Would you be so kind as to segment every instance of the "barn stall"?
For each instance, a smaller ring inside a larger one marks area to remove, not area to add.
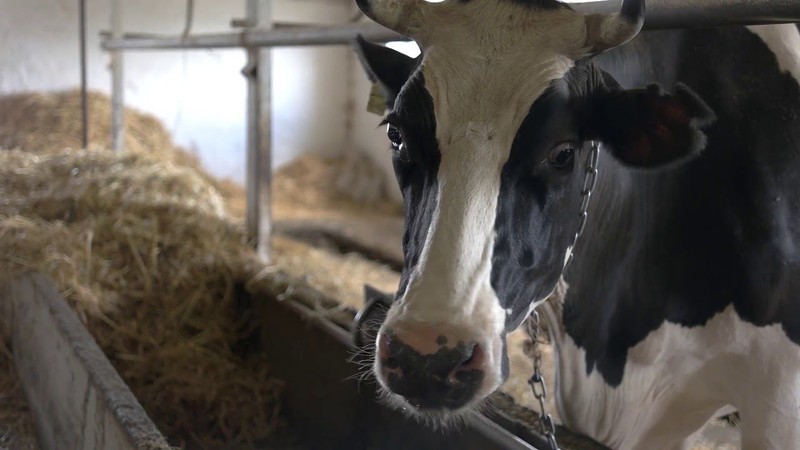
[[[5,94],[0,107],[0,209],[4,304],[16,306],[30,297],[66,300],[142,409],[165,438],[155,438],[146,445],[199,448],[544,448],[527,382],[533,368],[523,330],[511,337],[512,378],[492,400],[494,409],[463,429],[442,434],[377,405],[370,380],[360,380],[360,355],[352,348],[351,327],[356,313],[363,305],[365,283],[389,293],[397,285],[402,217],[381,169],[351,149],[374,144],[374,136],[349,136],[339,156],[295,155],[272,176],[269,117],[282,111],[270,102],[271,78],[257,75],[271,72],[267,46],[348,43],[357,31],[376,40],[400,39],[387,31],[359,23],[334,28],[274,29],[268,1],[249,1],[246,34],[161,36],[123,35],[120,4],[112,1],[112,29],[103,46],[113,54],[111,97],[85,90],[80,92]],[[199,156],[178,146],[164,125],[155,117],[124,107],[123,49],[240,47],[248,45],[247,188],[208,172]],[[4,403],[0,412],[0,445],[11,448],[64,448],[59,435],[47,434],[47,413],[29,387],[32,374],[21,369],[20,326],[5,322],[2,348]],[[362,110],[369,87],[352,58],[345,56],[352,67],[350,114]],[[698,448],[734,448],[735,431],[716,423]],[[600,447],[559,428],[559,442],[563,448],[587,449]],[[353,131],[364,127],[364,115],[350,119]],[[545,374],[552,374],[552,364],[545,344]],[[186,18],[192,17],[193,2],[187,2]],[[24,284],[40,286],[26,291]]]

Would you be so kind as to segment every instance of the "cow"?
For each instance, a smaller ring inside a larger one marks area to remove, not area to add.
[[[356,0],[368,17],[419,42],[423,54],[413,59],[360,38],[356,47],[370,78],[380,86],[390,108],[385,120],[395,172],[404,202],[403,268],[399,288],[375,341],[374,374],[390,403],[433,421],[447,422],[477,408],[508,376],[506,338],[541,304],[557,354],[556,404],[563,424],[615,449],[686,449],[709,418],[737,410],[744,449],[800,449],[800,35],[795,25],[676,30],[639,33],[645,18],[644,0],[624,0],[618,13],[584,15],[556,0]],[[569,286],[564,302],[545,302],[562,278]],[[595,187],[589,196],[587,184],[596,150],[599,156]]]

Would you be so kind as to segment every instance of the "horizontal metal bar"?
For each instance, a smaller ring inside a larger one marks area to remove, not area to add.
[[[649,0],[647,6],[645,29],[662,29],[708,27],[736,25],[753,25],[800,22],[800,0]],[[603,2],[581,3],[572,5],[575,9],[585,13],[605,13],[618,11],[622,2],[617,0]]]
[[[106,38],[101,45],[106,50],[206,49],[288,46],[342,45],[350,43],[357,34],[362,34],[368,41],[385,42],[405,39],[400,35],[377,24],[365,23],[349,25],[326,27],[296,27],[270,30],[186,36],[165,36],[138,34],[127,34],[120,38]],[[800,0],[649,0],[645,29],[654,29],[705,27],[733,25],[751,25],[800,22]],[[621,0],[573,4],[576,10],[587,13],[615,12],[620,8]]]
[[[368,40],[378,42],[384,42],[406,39],[395,32],[373,23],[366,23],[331,27],[297,27],[258,31],[246,31],[234,33],[196,35],[190,36],[165,36],[134,34],[126,34],[121,39],[108,38],[101,44],[104,50],[145,50],[168,49],[200,49],[256,47],[291,46],[345,45],[353,41],[358,33]]]

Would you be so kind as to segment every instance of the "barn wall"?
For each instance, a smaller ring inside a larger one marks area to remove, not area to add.
[[[216,174],[242,180],[244,175],[246,84],[239,72],[246,62],[243,50],[131,52],[126,54],[126,104],[156,114],[174,134],[179,144],[196,149],[207,166]],[[350,97],[346,86],[350,72],[349,50],[342,47],[322,48],[283,48],[274,50],[274,164],[281,165],[304,151],[329,155],[340,153],[345,145],[348,123],[345,112]],[[31,90],[49,91],[74,88],[79,85],[78,40],[78,2],[74,0],[0,0],[0,94]],[[124,1],[124,25],[127,30],[171,34],[181,33],[184,25],[185,1],[138,0],[134,2]],[[353,15],[349,0],[278,0],[276,4],[276,20],[293,21],[303,20],[313,23],[344,23]],[[110,0],[88,1],[89,82],[92,89],[110,93],[110,76],[107,70],[108,56],[99,49],[99,31],[109,29]],[[194,30],[198,32],[221,32],[230,30],[229,23],[233,17],[244,17],[244,0],[196,0]]]

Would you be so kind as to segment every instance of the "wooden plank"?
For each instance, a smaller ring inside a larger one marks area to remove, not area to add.
[[[166,449],[170,448],[127,386],[122,380],[84,326],[59,293],[52,282],[40,275],[31,274],[0,280],[0,317],[10,334],[14,361],[32,412],[40,447],[46,450],[135,450]]]

